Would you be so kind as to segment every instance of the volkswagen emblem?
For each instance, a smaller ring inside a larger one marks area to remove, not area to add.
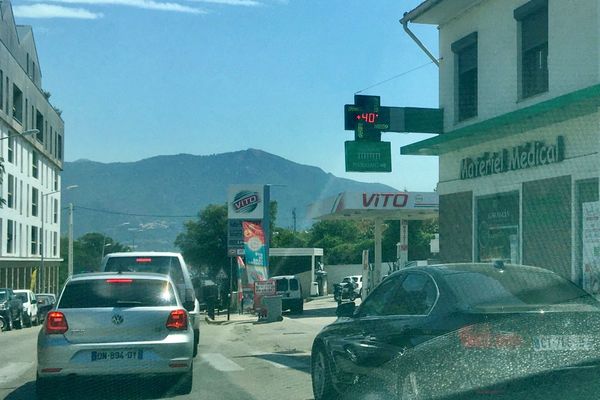
[[[123,323],[123,317],[121,315],[117,314],[116,314],[112,316],[112,323],[115,325],[119,325]]]

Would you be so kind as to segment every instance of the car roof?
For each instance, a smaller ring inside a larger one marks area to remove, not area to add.
[[[119,279],[137,279],[160,280],[164,281],[166,280],[170,280],[168,275],[164,274],[153,273],[143,272],[128,272],[124,273],[112,272],[97,272],[93,273],[85,273],[73,275],[70,280],[72,282],[76,281],[93,280],[108,279],[112,278]]]
[[[29,292],[34,293],[31,290],[27,289],[13,289],[13,292],[18,293],[25,293]]]
[[[434,275],[448,275],[467,272],[478,273],[486,273],[495,270],[496,268],[492,262],[487,263],[459,263],[439,264],[423,266],[418,266],[406,268],[397,271],[389,276],[393,276],[408,271],[421,271],[430,273]],[[532,266],[512,264],[503,264],[501,269],[510,273],[512,271],[519,272],[542,273],[554,274],[555,273],[547,269]]]
[[[276,276],[269,278],[274,280],[287,279],[296,279],[298,278],[294,275],[284,275],[280,276]]]
[[[138,251],[136,252],[119,252],[107,254],[106,257],[110,258],[115,257],[129,257],[150,256],[166,256],[177,257],[181,255],[180,253],[172,252],[168,252],[146,251]]]

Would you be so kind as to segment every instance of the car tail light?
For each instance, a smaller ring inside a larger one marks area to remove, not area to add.
[[[182,309],[178,309],[180,310],[175,310],[171,312],[167,321],[166,326],[169,330],[186,330],[188,327],[188,316],[186,311]]]
[[[133,279],[115,278],[111,278],[113,279],[107,279],[106,282],[109,283],[132,283],[133,281]]]
[[[68,331],[68,326],[67,321],[63,313],[56,311],[52,311],[54,312],[49,312],[46,318],[45,325],[45,334],[63,334]]]
[[[481,325],[472,325],[464,327],[459,330],[459,336],[462,346],[466,348],[514,348],[520,346],[523,342],[523,338],[515,332],[494,332],[489,324],[483,324]]]

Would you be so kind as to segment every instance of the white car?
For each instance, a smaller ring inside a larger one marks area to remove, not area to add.
[[[14,290],[14,294],[22,301],[23,305],[23,312],[24,322],[26,326],[39,325],[39,317],[37,301],[35,294],[30,290]]]
[[[50,311],[38,336],[37,353],[37,373],[36,388],[39,399],[62,397],[76,378],[114,377],[135,375],[144,378],[168,380],[174,394],[188,394],[192,389],[194,334],[188,312],[184,308],[173,282],[167,275],[144,273],[95,273],[75,275],[67,281],[55,308]]]

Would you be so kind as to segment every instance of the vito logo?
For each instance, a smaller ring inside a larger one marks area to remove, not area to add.
[[[246,191],[241,191],[236,194],[234,198],[233,204],[233,208],[236,213],[250,213],[255,210],[260,202],[260,198],[258,192]]]
[[[364,208],[401,208],[405,207],[408,201],[408,195],[405,193],[363,193],[362,199]]]

